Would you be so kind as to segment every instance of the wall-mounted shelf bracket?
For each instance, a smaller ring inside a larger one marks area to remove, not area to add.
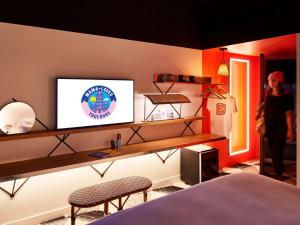
[[[195,134],[191,127],[189,126],[191,125],[193,121],[189,121],[189,122],[184,123],[186,124],[186,126],[182,132],[180,136],[184,136],[183,135],[188,127],[192,132],[194,134]],[[194,115],[195,116],[196,116],[204,104],[207,100],[207,98],[205,98],[201,103],[197,110],[196,111]]]
[[[155,105],[155,106],[150,113],[146,116],[146,97],[145,95],[144,104],[144,122],[149,121],[148,118],[149,120],[149,118],[158,106],[159,105]]]
[[[112,165],[115,161],[111,161],[109,165],[108,165],[104,171],[105,172],[101,172],[92,165],[90,167],[96,171],[101,177],[105,177],[104,176],[108,170]]]
[[[0,190],[7,194],[8,195],[12,198],[14,198],[16,194],[23,186],[29,179],[31,177],[27,177],[29,178],[26,178],[24,182],[15,190],[16,184],[17,179],[16,181],[16,179],[14,180],[13,185],[11,192],[8,191],[1,187],[0,186]]]
[[[180,135],[180,136],[184,136],[183,135],[187,129],[188,127],[192,133],[195,134],[195,133],[191,127],[189,126],[192,124],[192,120],[191,122],[186,122],[185,124],[186,126]]]
[[[168,155],[164,158],[163,158],[156,152],[154,152],[162,162],[164,164],[166,161],[168,159],[177,151],[181,148],[177,148],[177,149],[174,150],[174,149],[169,150]]]
[[[77,152],[72,148],[72,147],[68,145],[65,141],[70,135],[71,134],[64,134],[62,138],[60,139],[59,137],[60,142],[56,145],[48,155],[49,158],[55,151],[56,151],[59,146],[63,143],[68,147],[75,153]]]
[[[188,122],[183,122],[185,123],[185,127],[180,136],[184,136],[183,135],[185,132],[188,127],[189,129],[192,133],[193,134],[195,135],[195,133],[191,127],[190,126],[192,122],[192,121]],[[175,107],[171,104],[171,106],[177,114],[179,116],[181,116],[181,106],[180,108],[180,112],[177,111]]]
[[[157,84],[157,82],[153,82],[153,83],[159,91],[161,94],[168,94],[171,89],[174,85],[176,83],[172,82],[174,83],[170,83],[170,85],[168,89],[166,90],[168,91],[163,92],[159,87]]]
[[[135,135],[138,135],[140,139],[144,142],[146,142],[146,140],[138,133],[141,128],[141,126],[135,129],[132,127],[131,128],[132,131],[134,132],[128,140],[125,145],[128,145]]]
[[[71,135],[69,134],[64,134],[64,136],[62,138],[57,135],[54,136],[59,140],[59,142],[51,151],[48,155],[49,158],[57,149],[62,143],[66,145],[73,153],[76,153],[76,151],[67,143],[64,141]],[[47,130],[50,130],[43,122],[36,117],[35,120],[43,127]],[[17,102],[19,101],[14,98],[12,98],[13,102]]]

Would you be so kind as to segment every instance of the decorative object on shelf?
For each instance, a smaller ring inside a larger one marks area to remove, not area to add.
[[[157,112],[153,112],[151,117],[152,121],[165,120],[175,119],[174,118],[174,114],[172,110],[170,109],[161,109],[157,110]]]
[[[117,149],[121,149],[122,145],[121,140],[121,134],[119,133],[117,134],[116,145]]]
[[[172,110],[168,109],[166,111],[166,115],[167,119],[174,119],[174,114]]]
[[[35,121],[35,115],[34,111],[31,106],[25,103],[21,102],[14,102],[9,104],[8,104],[1,109],[0,114],[0,128],[4,133],[9,134],[27,133],[33,126]]]
[[[111,142],[111,149],[115,149],[116,145],[114,140],[111,140],[110,144]]]
[[[227,49],[228,48],[220,48],[220,51],[222,51],[222,58],[221,62],[219,66],[218,73],[218,75],[223,76],[228,76],[229,74],[228,66],[227,65],[225,60],[224,53]]]
[[[152,113],[151,118],[152,121],[163,120],[163,119],[167,119],[166,117],[166,113],[162,110],[158,109],[160,110],[157,110],[157,112]]]
[[[155,73],[154,76],[154,82],[183,82],[203,84],[204,83],[211,83],[211,77],[207,77],[191,75],[183,75],[165,74],[161,74]]]
[[[158,105],[166,104],[170,104],[170,105],[178,115],[180,119],[181,117],[182,119],[181,115],[182,103],[190,103],[191,101],[185,95],[179,94],[146,94],[148,95],[143,95],[145,96],[144,107],[144,121],[149,121],[150,115],[152,119],[152,121],[158,120],[169,119],[174,119],[173,111],[171,110],[165,112],[160,110],[155,113],[154,112]],[[155,106],[150,113],[146,116],[146,110],[147,112],[146,105],[146,98],[148,98]],[[180,104],[180,108],[179,113],[172,104]]]
[[[99,151],[95,152],[93,152],[87,155],[98,158],[101,158],[102,159],[110,156],[110,153],[103,152]]]

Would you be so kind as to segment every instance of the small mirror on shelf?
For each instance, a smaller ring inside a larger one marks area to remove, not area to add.
[[[35,121],[35,115],[34,111],[31,106],[25,103],[21,102],[16,102],[8,104],[1,109],[0,114],[0,128],[4,133],[9,134],[25,133],[29,131],[33,126]]]

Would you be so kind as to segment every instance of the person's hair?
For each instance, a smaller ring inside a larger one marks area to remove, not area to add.
[[[279,82],[278,83],[278,94],[281,95],[285,93],[286,92],[284,88],[283,87],[283,83]],[[267,96],[272,94],[272,88],[271,87],[267,87],[269,88],[266,90],[265,99],[266,97]]]

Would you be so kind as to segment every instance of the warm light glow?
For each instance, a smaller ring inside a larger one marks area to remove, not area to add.
[[[218,70],[218,75],[224,76],[228,76],[229,75],[229,71],[227,66],[226,63],[221,63]]]
[[[249,64],[249,60],[235,59],[231,58],[230,61],[230,72],[231,70],[230,79],[230,93],[236,98],[238,111],[234,117],[236,121],[233,121],[232,131],[230,134],[229,146],[229,150],[230,156],[242,153],[249,151],[249,101],[250,97],[249,92],[249,77],[250,71]]]
[[[222,51],[222,60],[218,70],[218,75],[223,76],[228,76],[229,74],[228,66],[227,66],[224,55],[224,51],[228,49],[226,48],[220,48],[220,51]]]

